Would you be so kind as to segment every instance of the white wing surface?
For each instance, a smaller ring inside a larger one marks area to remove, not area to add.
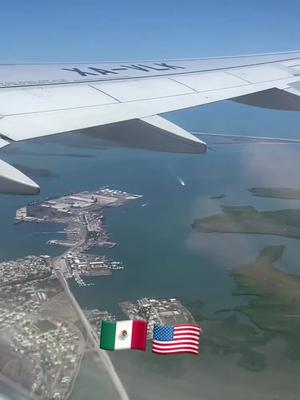
[[[134,146],[156,149],[156,150],[195,153],[205,152],[205,143],[183,129],[158,116],[158,114],[229,99],[248,104],[279,109],[300,111],[300,52],[283,53],[202,59],[134,62],[98,63],[0,65],[0,147],[10,142],[29,139],[66,132],[80,131],[93,135],[101,135]],[[15,173],[14,169],[0,167],[0,191],[28,194],[36,193],[39,187],[19,172]],[[8,185],[4,183],[14,181]]]

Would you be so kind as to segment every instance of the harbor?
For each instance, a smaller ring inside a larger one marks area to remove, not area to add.
[[[142,197],[142,196],[104,187],[93,191],[86,191],[75,193],[70,193],[60,197],[49,197],[42,201],[29,203],[27,206],[17,209],[15,217],[15,223],[27,222],[46,223],[61,223],[67,226],[61,231],[58,232],[66,237],[59,239],[49,239],[46,244],[53,245],[59,245],[67,249],[63,254],[59,256],[59,261],[60,268],[66,278],[74,278],[75,282],[81,287],[91,286],[93,284],[85,282],[84,277],[92,277],[111,275],[112,271],[125,269],[120,261],[112,260],[105,256],[95,256],[86,252],[93,248],[104,248],[111,249],[118,244],[111,240],[104,224],[104,209],[108,207],[119,207]]]

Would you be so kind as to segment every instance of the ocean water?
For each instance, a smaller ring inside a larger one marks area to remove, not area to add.
[[[72,290],[82,307],[107,309],[119,318],[123,318],[117,302],[148,296],[180,298],[186,304],[201,301],[205,315],[215,318],[217,311],[246,303],[247,299],[234,297],[232,293],[235,283],[228,273],[233,266],[253,260],[266,245],[285,244],[286,248],[280,266],[288,272],[300,274],[298,240],[271,236],[216,234],[202,234],[193,232],[191,226],[194,219],[219,212],[221,205],[251,205],[260,210],[273,210],[287,208],[299,208],[300,202],[287,200],[264,199],[251,196],[247,189],[256,186],[275,186],[300,187],[300,147],[293,145],[222,144],[216,139],[209,140],[209,152],[204,156],[168,154],[108,147],[103,144],[95,148],[94,143],[77,135],[69,138],[65,135],[63,145],[60,138],[51,138],[44,142],[14,144],[5,151],[3,157],[7,161],[52,171],[59,177],[36,177],[42,188],[41,197],[86,189],[92,189],[105,185],[133,193],[142,194],[143,198],[123,207],[108,209],[105,213],[107,228],[113,241],[118,243],[114,249],[93,249],[94,254],[105,254],[124,263],[125,269],[109,276],[89,279],[96,285],[82,289],[72,282]],[[200,356],[158,357],[148,353],[125,351],[112,353],[112,360],[132,399],[219,399],[221,394],[224,399],[277,399],[296,400],[300,389],[298,380],[299,362],[290,360],[284,355],[284,343],[271,342],[257,350],[266,359],[266,368],[256,373],[238,365],[239,354],[215,354],[205,344],[205,336]],[[293,113],[268,111],[229,103],[223,103],[171,114],[167,117],[190,130],[266,136],[299,137],[300,115]],[[56,233],[61,227],[48,224],[12,224],[15,209],[27,203],[32,198],[5,196],[0,198],[1,240],[0,259],[11,259],[29,254],[59,254],[61,248],[45,245],[46,240],[57,237]],[[94,384],[88,373],[89,364],[84,364],[84,370],[76,388],[79,393],[89,387],[91,399],[99,390],[99,382]],[[223,199],[210,199],[218,194],[226,194]],[[75,392],[71,399],[78,399]]]

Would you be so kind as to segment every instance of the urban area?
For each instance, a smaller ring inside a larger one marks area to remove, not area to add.
[[[124,313],[126,315],[131,319],[142,319],[148,321],[148,330],[147,335],[148,339],[152,339],[153,335],[153,330],[154,324],[169,325],[195,323],[195,321],[191,314],[183,305],[179,300],[175,298],[165,299],[143,298],[138,300],[135,302],[121,302],[119,305]]]
[[[142,197],[119,191],[104,188],[96,191],[71,194],[34,203],[17,210],[15,222],[57,222],[66,224],[66,239],[49,242],[66,247],[66,251],[59,256],[53,257],[47,255],[29,256],[20,259],[0,262],[0,371],[4,376],[40,399],[46,400],[54,399],[59,400],[66,399],[71,395],[85,353],[93,351],[112,376],[115,372],[107,353],[99,349],[99,337],[102,320],[112,320],[116,318],[108,311],[96,309],[82,310],[69,287],[68,280],[73,278],[79,286],[87,286],[91,283],[85,283],[84,277],[109,275],[114,270],[124,269],[121,262],[109,260],[106,256],[87,254],[88,249],[96,246],[110,247],[116,244],[110,240],[105,228],[103,212],[105,207],[115,207]],[[136,319],[146,319],[149,323],[148,339],[150,339],[154,323],[171,324],[193,322],[193,317],[185,307],[176,298],[166,299],[141,298],[133,302],[123,302],[119,304],[125,318]]]

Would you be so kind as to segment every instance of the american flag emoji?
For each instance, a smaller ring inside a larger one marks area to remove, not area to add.
[[[153,332],[152,352],[158,354],[169,354],[190,353],[195,355],[199,355],[199,345],[200,341],[201,327],[197,324],[182,324],[171,326],[164,326],[155,324]]]

